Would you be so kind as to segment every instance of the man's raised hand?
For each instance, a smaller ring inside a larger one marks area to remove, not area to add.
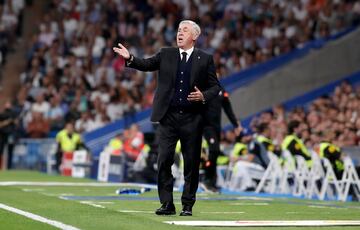
[[[113,51],[121,56],[125,59],[129,59],[130,58],[130,54],[128,50],[120,43],[118,43],[118,46],[120,47],[113,47]]]

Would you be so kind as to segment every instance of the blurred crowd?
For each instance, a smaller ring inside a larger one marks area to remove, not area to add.
[[[113,53],[112,47],[121,41],[135,56],[148,57],[153,55],[163,46],[175,46],[175,38],[179,21],[186,18],[198,22],[202,30],[197,46],[214,55],[218,75],[222,78],[300,47],[310,40],[324,38],[337,33],[358,23],[360,14],[360,3],[356,1],[320,0],[278,0],[264,1],[246,0],[242,1],[230,0],[219,1],[201,0],[174,0],[170,1],[158,0],[53,0],[48,2],[47,10],[31,40],[27,54],[27,67],[20,76],[21,84],[13,108],[20,116],[19,127],[26,136],[36,138],[51,136],[63,128],[66,122],[73,121],[78,132],[87,132],[103,126],[112,121],[125,117],[131,118],[138,111],[151,107],[156,83],[156,73],[144,73],[124,67],[124,60]],[[310,108],[309,115],[299,108],[288,115],[306,121],[307,128],[317,130],[309,134],[309,144],[314,142],[319,133],[326,134],[324,130],[328,117],[320,113],[337,113],[343,115],[345,120],[349,115],[346,108],[341,107],[337,110],[327,106],[330,102],[343,103],[343,87],[334,93],[341,99],[327,98],[318,99]],[[0,34],[5,24],[8,38],[15,33],[20,16],[11,16],[21,12],[21,0],[3,0],[0,6]],[[262,115],[260,119],[283,123],[284,109],[276,106],[273,111]],[[346,133],[333,138],[344,139],[353,133],[352,129],[339,121],[336,128],[346,130]],[[275,141],[282,138],[282,131],[274,130]],[[282,125],[276,125],[277,129],[281,129]],[[322,123],[315,121],[317,119],[321,119]],[[356,100],[349,97],[349,101]]]
[[[23,14],[23,10],[25,6],[25,0],[0,0],[0,68],[4,65],[6,61],[7,54],[13,50],[13,47],[18,37],[21,36],[21,32]]]
[[[20,76],[21,84],[14,107],[21,115],[20,127],[27,137],[46,137],[59,130],[69,121],[73,121],[78,132],[87,132],[103,126],[112,121],[125,117],[132,117],[136,112],[150,107],[156,86],[156,73],[144,73],[124,67],[124,60],[113,53],[112,48],[120,41],[137,57],[148,57],[155,54],[162,46],[175,46],[175,38],[179,21],[186,18],[198,22],[202,30],[202,35],[198,40],[197,46],[214,55],[218,75],[222,78],[300,47],[310,40],[324,38],[337,33],[358,23],[360,16],[360,3],[356,1],[320,0],[282,0],[262,1],[246,0],[242,1],[178,0],[167,1],[161,0],[53,0],[48,2],[45,14],[29,45],[27,56],[27,67]],[[274,116],[282,110],[279,106],[273,112]],[[292,116],[301,115],[301,111],[295,111]],[[326,99],[319,99],[321,103],[327,103]]]
[[[325,141],[331,142],[340,147],[353,146],[360,146],[360,86],[352,87],[348,82],[342,82],[342,84],[336,87],[334,91],[330,94],[319,97],[307,105],[297,107],[287,112],[282,105],[274,106],[271,110],[263,112],[258,116],[254,117],[251,123],[251,130],[256,131],[260,124],[267,124],[270,129],[270,137],[276,145],[280,145],[288,133],[288,124],[292,121],[300,121],[300,136],[307,148],[314,149],[320,142]],[[235,139],[234,133],[230,131],[223,136],[224,142],[233,142]]]

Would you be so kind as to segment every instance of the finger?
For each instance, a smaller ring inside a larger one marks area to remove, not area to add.
[[[196,91],[200,91],[196,86],[194,87]]]
[[[114,47],[113,50],[115,53],[120,54],[120,50],[119,49]]]
[[[199,101],[200,99],[196,97],[188,97],[187,100],[192,101]]]
[[[118,43],[118,46],[122,49],[127,49],[120,43]]]
[[[113,47],[113,51],[118,54],[118,55],[123,56],[122,54],[122,50],[118,48],[115,47],[114,49]]]

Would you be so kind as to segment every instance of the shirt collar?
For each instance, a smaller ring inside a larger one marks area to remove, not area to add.
[[[194,47],[191,48],[185,51],[184,49],[179,48],[180,59],[182,58],[182,54],[180,53],[185,52],[187,53],[186,59],[188,60],[186,60],[187,62],[192,53],[194,49]]]

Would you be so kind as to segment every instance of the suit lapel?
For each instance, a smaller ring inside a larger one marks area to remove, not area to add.
[[[169,60],[175,60],[175,62],[173,66],[175,67],[173,68],[172,69],[172,85],[175,85],[176,78],[178,67],[179,62],[180,58],[179,50],[180,49],[176,48],[172,50],[174,51],[171,55],[174,57],[170,57]]]
[[[192,63],[190,79],[190,87],[192,87],[192,85],[195,79],[196,74],[198,70],[198,63],[199,59],[198,55],[198,51],[195,47],[194,50],[192,54]]]

